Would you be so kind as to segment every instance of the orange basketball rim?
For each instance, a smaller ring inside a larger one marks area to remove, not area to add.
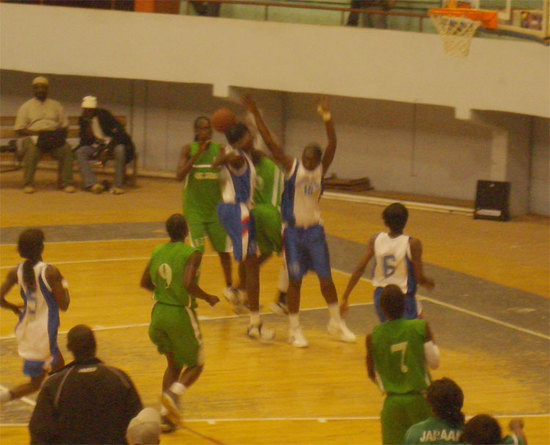
[[[430,15],[435,14],[456,17],[466,17],[474,21],[481,22],[481,26],[488,29],[496,29],[498,22],[497,15],[497,11],[463,8],[437,8],[428,10]]]

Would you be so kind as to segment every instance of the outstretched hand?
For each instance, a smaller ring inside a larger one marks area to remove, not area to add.
[[[328,100],[326,97],[322,97],[319,101],[319,103],[317,109],[318,113],[322,116],[326,115],[325,114],[330,112],[330,108],[329,105]]]

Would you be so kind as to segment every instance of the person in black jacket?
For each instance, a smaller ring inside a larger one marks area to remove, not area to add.
[[[50,376],[44,384],[39,394],[29,425],[31,444],[127,444],[126,431],[130,422],[142,409],[141,400],[133,383],[126,373],[119,369],[103,364],[96,356],[96,342],[92,329],[85,325],[77,325],[68,332],[67,346],[74,356],[75,360]]]
[[[124,194],[124,176],[126,164],[132,160],[135,148],[133,142],[121,123],[107,110],[97,107],[97,98],[93,96],[85,96],[82,103],[82,114],[79,119],[80,131],[80,143],[76,150],[76,155],[83,184],[83,188],[94,193],[101,193],[104,189],[103,185],[98,183],[89,163],[90,159],[95,159],[100,161],[104,164],[106,160],[114,155],[115,165],[115,173],[114,186],[112,190],[114,194]]]

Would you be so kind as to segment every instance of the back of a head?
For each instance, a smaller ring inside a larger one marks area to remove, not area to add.
[[[237,142],[249,131],[247,126],[243,122],[238,122],[230,127],[225,131],[225,135],[229,144],[233,145]]]
[[[435,415],[448,423],[452,427],[458,427],[464,425],[464,415],[461,411],[464,400],[463,390],[451,379],[445,377],[441,379],[433,381],[431,385],[427,389],[427,399]]]
[[[384,222],[390,229],[393,232],[401,233],[406,225],[408,218],[408,211],[404,205],[400,203],[392,203],[391,205],[387,206],[384,210],[382,215]]]
[[[154,409],[150,407],[146,407],[134,418],[130,422],[127,429],[126,437],[130,445],[156,445],[160,443],[160,414]]]
[[[73,354],[76,359],[89,358],[94,357],[96,352],[96,342],[94,334],[91,328],[86,325],[81,324],[75,326],[68,332],[67,339],[67,347]]]
[[[33,266],[40,260],[44,247],[44,233],[39,229],[27,229],[20,233],[18,240],[18,251],[21,257],[26,260],[23,265],[23,280],[25,284],[29,289],[34,290],[36,286]]]
[[[461,440],[462,442],[473,445],[491,445],[500,444],[502,437],[502,432],[498,421],[491,416],[486,414],[481,414],[473,417],[465,424]]]
[[[400,287],[394,284],[390,284],[383,288],[380,296],[380,305],[382,310],[387,317],[391,320],[401,318],[403,315],[405,307],[405,296]]]
[[[187,235],[188,231],[188,226],[185,217],[181,214],[177,213],[170,216],[167,220],[165,224],[166,230],[170,237],[172,241],[183,241]]]

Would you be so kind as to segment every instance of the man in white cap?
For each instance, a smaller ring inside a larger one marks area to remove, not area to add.
[[[71,193],[76,191],[72,184],[73,180],[72,164],[73,160],[73,154],[70,146],[66,141],[68,125],[68,120],[60,103],[47,97],[49,84],[48,79],[42,76],[37,76],[32,83],[34,97],[23,104],[19,109],[17,113],[14,129],[20,138],[20,146],[24,154],[23,163],[23,189],[25,193],[34,193],[34,176],[38,162],[44,152],[48,152],[59,161],[59,171],[58,186],[66,192]]]
[[[152,407],[146,407],[134,418],[130,422],[128,426],[126,438],[130,445],[158,445],[160,442],[160,413]]]
[[[103,185],[98,183],[89,163],[90,159],[98,159],[103,163],[114,156],[115,166],[114,186],[111,191],[115,194],[124,194],[124,180],[126,164],[132,160],[135,151],[133,142],[121,123],[106,109],[98,108],[97,98],[93,96],[85,96],[82,102],[82,114],[79,119],[80,131],[80,144],[76,151],[76,155],[84,189],[98,194],[105,190]]]

